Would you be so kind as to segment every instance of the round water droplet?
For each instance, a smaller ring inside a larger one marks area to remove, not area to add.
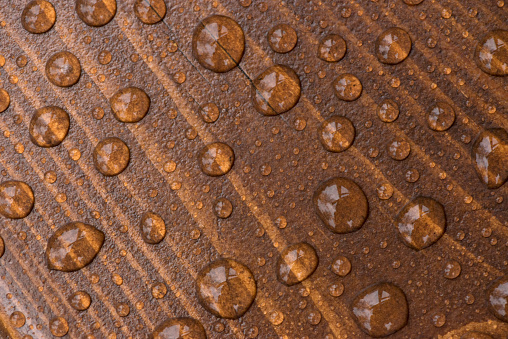
[[[297,43],[298,37],[296,31],[290,26],[286,24],[280,24],[273,27],[268,33],[267,39],[270,46],[275,52],[280,53],[287,53],[294,49]]]
[[[10,97],[9,93],[5,90],[6,89],[0,88],[0,113],[4,112],[9,106],[10,104]]]
[[[409,5],[417,5],[423,2],[425,0],[404,0],[404,4],[405,3]]]
[[[136,0],[134,7],[134,12],[136,16],[141,21],[146,24],[154,24],[159,22],[165,17],[167,9],[164,0]]]
[[[69,87],[77,83],[81,75],[81,66],[79,61],[77,57],[71,53],[66,51],[62,51],[55,54],[50,57],[46,64],[45,70],[48,80],[53,84],[60,87]]]
[[[334,81],[333,86],[335,94],[340,100],[348,101],[353,101],[359,98],[362,92],[363,87],[359,79],[355,76],[347,73],[339,75]]]
[[[55,106],[48,106],[38,109],[34,114],[30,122],[29,129],[30,136],[33,143],[41,147],[53,147],[58,145],[66,138],[70,124],[69,114],[64,110]]]
[[[110,99],[110,105],[116,119],[121,122],[132,123],[138,122],[146,116],[150,106],[150,98],[143,90],[136,87],[126,87],[116,92]]]
[[[110,137],[105,139],[104,139],[98,143],[94,150],[93,155],[94,164],[98,171],[107,176],[114,176],[119,174],[124,171],[128,164],[130,159],[130,151],[128,147],[121,139],[114,137]]]
[[[34,195],[30,186],[24,182],[18,181],[7,181],[0,184],[0,213],[5,217],[13,219],[20,219],[29,215],[34,205]]]
[[[339,282],[340,283],[335,283],[329,286],[329,292],[332,297],[337,297],[341,296],[344,292],[344,288],[345,289],[343,284]]]
[[[232,19],[228,17],[220,15],[213,15],[200,22],[196,28],[193,35],[192,42],[193,55],[202,66],[212,71],[221,73],[229,71],[238,65],[243,55],[245,47],[245,37],[242,28]]]
[[[446,318],[445,314],[441,313],[437,313],[439,314],[435,314],[432,318],[432,321],[435,327],[439,327],[437,328],[444,326],[444,325],[446,322]]]
[[[277,263],[277,277],[280,282],[288,286],[291,286],[301,282],[309,277],[317,268],[319,260],[315,249],[309,244],[303,242],[295,244],[289,246],[282,251]]]
[[[52,28],[56,21],[56,14],[55,10],[53,6],[50,2],[43,0],[34,0],[27,4],[24,9],[21,16],[21,22],[24,29],[31,33],[39,34],[44,33],[48,31]]]
[[[461,271],[461,266],[459,262],[455,261],[451,261],[447,262],[444,269],[444,274],[445,278],[450,279],[454,279],[458,277],[460,275]]]
[[[220,112],[219,109],[215,103],[207,103],[201,107],[200,112],[202,120],[207,123],[212,123],[216,121],[219,117]]]
[[[395,160],[401,161],[405,159],[409,156],[411,149],[411,147],[409,143],[405,138],[399,137],[395,137],[388,146],[388,153],[391,158]]]
[[[207,145],[201,149],[198,155],[198,162],[202,171],[206,174],[210,176],[220,176],[225,174],[229,172],[233,165],[235,157],[233,149],[227,145],[219,142],[215,142]]]
[[[87,25],[95,27],[99,27],[107,24],[112,20],[116,13],[117,7],[116,0],[76,0],[76,11],[79,18]]]
[[[493,339],[493,337],[487,334],[474,331],[470,331],[461,336],[461,339]]]
[[[395,333],[406,325],[408,318],[408,306],[405,294],[400,288],[390,283],[380,283],[367,288],[359,293],[352,302],[351,307],[354,317],[362,330],[371,336],[376,337],[383,337]]]
[[[504,30],[493,30],[484,36],[476,47],[475,56],[477,64],[483,71],[491,75],[500,76],[504,76],[508,75],[508,31]]]
[[[220,259],[211,263],[201,270],[198,275],[196,281],[196,285],[198,298],[203,307],[208,311],[218,317],[230,319],[236,319],[242,316],[249,308],[253,302],[257,292],[256,284],[254,277],[249,268],[239,262],[232,259]]]
[[[386,200],[390,198],[393,195],[394,191],[392,186],[388,183],[384,183],[377,187],[377,189],[376,189],[378,197],[382,200]]]
[[[65,336],[68,332],[69,331],[69,327],[67,321],[62,317],[55,317],[50,320],[49,325],[50,330],[53,335],[57,337],[61,337]]]
[[[207,339],[206,333],[204,328],[200,322],[192,318],[180,317],[182,318],[172,318],[165,321],[158,326],[157,327],[152,334],[153,339]]]
[[[146,212],[142,217],[140,223],[141,236],[146,243],[151,244],[157,244],[161,242],[164,238],[166,234],[166,226],[164,220],[159,215],[152,212]]]
[[[117,314],[121,317],[125,317],[129,315],[130,313],[130,308],[128,304],[124,303],[121,303],[117,305],[116,310]]]
[[[411,50],[412,44],[411,38],[407,32],[400,28],[394,27],[383,32],[378,38],[376,42],[375,51],[377,57],[380,62],[387,64],[398,64],[407,58]]]
[[[80,269],[91,263],[101,248],[104,241],[104,233],[92,226],[79,222],[71,222],[59,228],[51,237],[48,241],[46,252],[48,267],[51,269],[67,272],[75,271]]]
[[[455,113],[452,107],[446,103],[442,102],[439,102],[431,108],[427,116],[427,122],[430,129],[437,131],[444,131],[450,128],[453,124],[455,120]]]
[[[319,42],[318,49],[318,57],[323,60],[329,62],[338,62],[344,57],[347,50],[347,46],[345,40],[340,36],[335,34],[331,34],[326,36]]]
[[[79,311],[83,311],[88,309],[90,307],[91,303],[91,298],[89,294],[85,291],[78,291],[74,293],[68,299],[71,306],[75,309]]]
[[[213,211],[216,216],[223,219],[227,218],[231,215],[233,210],[233,206],[231,202],[228,199],[224,198],[219,198],[214,202],[214,206]]]
[[[5,251],[5,243],[2,237],[0,235],[0,258],[4,255]]]
[[[378,116],[382,122],[390,123],[394,121],[398,118],[399,114],[399,108],[398,104],[394,101],[390,99],[385,99],[378,107],[377,112]]]
[[[472,149],[472,158],[473,158],[476,171],[481,181],[489,188],[493,189],[501,187],[506,181],[508,177],[508,133],[502,128],[485,129],[478,137],[474,143]]]
[[[158,283],[154,283],[151,288],[152,296],[156,299],[162,299],[167,293],[167,289],[166,285],[162,282],[156,282]]]
[[[271,116],[280,114],[288,111],[296,105],[300,99],[301,89],[301,84],[298,75],[289,67],[282,65],[275,65],[268,68],[257,77],[253,82],[251,93],[253,104],[256,110],[264,115]]]
[[[14,311],[10,316],[10,321],[13,327],[14,326],[16,328],[20,328],[24,326],[26,321],[26,317],[25,316],[22,312],[18,311]]]
[[[343,277],[349,274],[351,270],[352,265],[348,258],[347,258],[343,256],[337,256],[332,263],[331,268],[332,272],[342,277]]]
[[[331,231],[335,233],[346,233],[353,232],[361,228],[368,215],[368,201],[362,189],[354,182],[345,178],[337,177],[328,180],[320,184],[313,196],[313,200],[318,216]]]
[[[508,276],[504,276],[495,282],[494,282],[488,290],[487,295],[489,308],[496,317],[503,321],[508,322]]]
[[[426,197],[417,197],[402,208],[395,220],[395,224],[398,230],[400,237],[406,245],[416,250],[421,250],[435,243],[445,233],[446,221],[445,212],[443,206],[434,199]]]
[[[274,310],[268,314],[268,320],[275,326],[281,325],[284,320],[284,315],[283,313],[276,310]]]
[[[353,143],[355,136],[355,128],[350,120],[341,116],[334,116],[322,122],[318,130],[318,136],[321,143],[325,149],[331,152],[341,152],[349,148]]]

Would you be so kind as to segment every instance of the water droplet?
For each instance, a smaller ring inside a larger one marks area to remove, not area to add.
[[[134,12],[137,18],[146,24],[154,24],[159,22],[165,17],[167,9],[164,0],[137,0],[134,5]]]
[[[412,168],[407,171],[405,175],[406,181],[412,183],[416,182],[419,179],[420,175],[417,169]]]
[[[353,232],[361,228],[368,215],[368,201],[362,189],[354,182],[348,179],[339,177],[335,177],[326,181],[319,185],[314,195],[313,200],[318,216],[331,231],[335,233],[346,233]]]
[[[230,259],[220,259],[211,263],[201,270],[198,275],[196,281],[196,285],[198,298],[203,307],[208,311],[218,317],[230,319],[236,319],[242,316],[249,308],[253,302],[257,292],[256,284],[254,277],[249,268],[237,261]]]
[[[334,80],[333,85],[334,90],[337,97],[338,98],[345,101],[353,101],[359,98],[362,92],[363,87],[359,79],[355,76],[351,74],[348,73],[340,75]]]
[[[404,4],[405,3],[409,5],[417,5],[423,2],[425,0],[404,0]]]
[[[508,75],[508,31],[504,30],[494,30],[487,33],[480,41],[476,48],[475,55],[477,65],[485,72],[491,75],[500,76],[504,76]]]
[[[4,255],[5,251],[5,243],[2,237],[0,235],[0,258]]]
[[[21,16],[21,22],[24,29],[31,33],[37,34],[44,33],[48,31],[52,28],[56,21],[56,14],[55,10],[53,6],[50,2],[43,0],[34,0],[27,4],[24,9]]]
[[[156,299],[162,299],[167,293],[167,289],[166,285],[162,282],[157,282],[152,285],[151,290],[152,296]]]
[[[165,321],[158,326],[151,335],[155,339],[168,339],[172,338],[179,339],[206,339],[207,337],[205,330],[200,322],[192,318],[180,317],[182,318],[172,318]]]
[[[349,148],[353,143],[355,136],[355,128],[350,120],[341,116],[334,116],[322,122],[318,130],[318,136],[321,143],[325,149],[331,152],[341,152]]]
[[[210,176],[220,176],[225,174],[229,172],[233,165],[235,157],[233,149],[229,146],[223,143],[216,142],[207,145],[202,148],[198,155],[198,162],[202,171],[206,174]]]
[[[384,183],[377,187],[376,192],[377,190],[377,194],[380,199],[385,200],[389,199],[393,194],[394,192],[393,188],[390,184],[386,183]]]
[[[284,315],[282,312],[275,310],[271,312],[270,312],[268,316],[268,320],[275,326],[281,325],[284,320]]]
[[[79,18],[86,24],[90,26],[97,27],[103,26],[110,22],[116,14],[117,7],[116,0],[76,0],[76,11]]]
[[[498,318],[503,321],[508,322],[508,276],[504,276],[495,282],[494,282],[488,290],[487,294],[489,307],[493,314]]]
[[[112,56],[110,52],[106,50],[104,50],[99,53],[98,58],[99,63],[103,65],[106,65],[110,63],[112,59]]]
[[[63,51],[55,54],[51,56],[49,60],[47,61],[45,70],[48,80],[53,84],[60,87],[69,87],[77,83],[81,75],[81,66],[79,61],[77,57],[71,53],[67,51]]]
[[[227,218],[231,215],[233,210],[233,206],[231,202],[228,199],[224,198],[219,198],[214,202],[214,206],[213,211],[216,216],[223,219]]]
[[[320,312],[318,311],[310,311],[307,315],[307,319],[310,324],[315,326],[319,324],[322,318],[322,316]]]
[[[79,311],[83,311],[88,309],[90,307],[91,303],[91,298],[89,294],[85,291],[78,291],[74,293],[68,299],[71,306],[75,309]]]
[[[275,52],[280,53],[287,53],[294,49],[297,43],[298,38],[297,33],[293,28],[286,24],[280,24],[273,27],[268,33],[267,39],[270,46]]]
[[[159,215],[152,212],[147,212],[143,214],[141,219],[140,224],[141,235],[144,241],[149,244],[157,244],[161,242],[164,238],[166,234],[166,226],[164,220]]]
[[[453,124],[455,120],[455,113],[452,107],[448,104],[443,102],[439,102],[431,108],[427,116],[427,122],[430,129],[437,131],[444,131],[450,128]]]
[[[435,314],[432,318],[432,321],[435,327],[439,327],[437,328],[444,326],[444,325],[446,322],[446,318],[445,314],[441,313],[437,313],[439,314]]]
[[[7,181],[0,184],[0,213],[5,217],[13,219],[20,219],[29,215],[34,205],[34,195],[30,186],[24,182],[18,181]]]
[[[342,283],[338,282],[339,283],[335,283],[329,286],[329,292],[332,297],[338,297],[342,295],[344,291],[344,286]]]
[[[405,138],[399,137],[395,137],[388,146],[388,153],[392,159],[396,160],[401,161],[405,159],[409,156],[411,149],[411,147],[409,143]]]
[[[172,160],[170,160],[166,162],[163,167],[164,171],[168,173],[171,173],[175,171],[177,166],[176,162]]]
[[[150,106],[150,98],[143,90],[136,87],[126,87],[118,91],[111,97],[110,102],[111,108],[116,119],[121,122],[130,123],[138,122],[146,116]]]
[[[330,34],[321,39],[318,46],[318,57],[323,60],[329,62],[338,62],[344,57],[347,50],[347,46],[345,40],[341,36],[334,34]]]
[[[399,108],[398,104],[394,101],[390,99],[385,99],[378,107],[377,112],[378,116],[382,122],[390,123],[394,121],[398,118],[399,114]]]
[[[459,262],[453,260],[448,262],[447,262],[445,266],[444,273],[445,278],[450,279],[454,279],[458,277],[460,275],[461,271],[461,266]]]
[[[128,304],[124,303],[121,303],[117,305],[116,310],[117,314],[121,317],[125,317],[129,315],[130,313],[130,308]]]
[[[271,116],[280,114],[288,111],[296,105],[299,100],[301,92],[301,84],[298,75],[289,67],[281,65],[275,65],[268,68],[263,72],[254,80],[251,92],[252,100],[255,109],[264,115]]]
[[[291,286],[301,282],[310,276],[317,268],[319,260],[315,249],[307,243],[301,242],[289,246],[282,251],[277,263],[277,271],[276,271],[278,280],[288,286]]]
[[[358,294],[353,301],[351,306],[354,317],[362,330],[371,336],[376,337],[383,337],[395,333],[406,325],[408,317],[408,306],[405,294],[400,288],[390,283],[380,283],[369,287]]]
[[[288,223],[287,222],[286,218],[283,216],[278,216],[274,223],[279,229],[283,229],[286,228]]]
[[[10,97],[9,93],[5,90],[6,89],[0,88],[0,113],[4,112],[9,106],[10,104]]]
[[[228,17],[220,15],[213,15],[200,22],[196,28],[193,35],[192,42],[193,55],[202,66],[212,71],[221,73],[229,71],[238,65],[243,55],[245,47],[245,37],[242,29],[237,22]]]
[[[65,336],[68,332],[69,331],[69,327],[67,321],[62,317],[55,317],[50,320],[49,325],[50,330],[53,335],[57,337],[61,337]]]
[[[508,134],[505,129],[497,128],[483,130],[474,143],[472,149],[472,158],[473,156],[476,171],[481,181],[489,188],[493,189],[501,187],[506,181],[508,177]]]
[[[69,114],[64,110],[55,106],[46,106],[38,109],[34,114],[30,122],[29,131],[32,142],[41,147],[53,147],[58,145],[66,138],[70,124]]]
[[[400,237],[406,245],[416,250],[421,250],[433,244],[445,233],[446,221],[444,209],[442,205],[434,199],[426,197],[417,197],[411,201],[405,206],[401,210],[395,220],[395,224],[399,232]]]
[[[219,109],[215,103],[208,103],[204,105],[203,105],[200,110],[202,120],[207,123],[214,123],[219,117],[220,113]]]
[[[343,256],[337,256],[332,263],[331,268],[332,272],[342,277],[343,277],[349,274],[351,270],[352,265],[348,258],[347,258]]]
[[[101,248],[104,241],[104,233],[92,226],[79,222],[71,222],[59,228],[51,237],[48,241],[46,252],[48,267],[51,269],[67,272],[75,271],[80,269],[91,263]]]
[[[379,61],[386,64],[398,64],[407,58],[411,50],[412,42],[408,33],[404,30],[397,27],[386,29],[377,39],[375,49],[376,55]]]
[[[124,171],[128,164],[130,159],[130,151],[127,145],[121,140],[115,137],[111,137],[104,139],[98,143],[94,150],[93,155],[94,164],[98,171],[107,176],[115,176]]]
[[[20,328],[25,325],[26,319],[25,315],[22,312],[18,311],[14,311],[10,316],[10,321],[13,327],[14,326],[16,328]]]

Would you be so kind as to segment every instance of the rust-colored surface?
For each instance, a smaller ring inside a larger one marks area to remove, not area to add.
[[[155,1],[152,8],[138,0],[104,0],[96,13],[86,12],[93,0],[51,0],[44,7],[44,16],[33,22],[27,0],[0,0],[0,183],[22,181],[33,191],[33,209],[27,189],[17,195],[0,187],[0,338],[147,338],[177,323],[188,325],[195,338],[311,338],[369,338],[369,334],[405,338],[508,338],[508,324],[502,312],[508,293],[508,213],[507,156],[508,102],[507,52],[508,4],[501,0],[436,0],[270,1],[233,0]],[[66,120],[38,121],[37,137],[30,134],[31,120],[37,109],[58,106],[70,115],[68,133]],[[63,238],[58,229],[75,221],[94,228],[82,239]],[[58,52],[69,52],[80,62],[69,68],[56,62],[48,80],[47,61]],[[55,232],[61,236],[55,242],[58,264],[46,258],[48,243]],[[378,291],[388,302],[378,305],[365,297]],[[342,176],[331,189],[315,194],[324,182]],[[214,27],[229,28],[228,34],[214,35]],[[351,197],[344,182],[357,184]],[[396,44],[386,41],[396,34],[402,39]],[[416,214],[407,215],[412,200]],[[362,190],[367,200],[357,204]],[[341,76],[354,82],[337,83]],[[412,224],[417,230],[408,236]]]

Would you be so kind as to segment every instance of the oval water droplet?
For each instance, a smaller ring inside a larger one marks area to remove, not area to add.
[[[109,137],[99,142],[95,148],[93,154],[93,158],[94,164],[98,171],[107,176],[116,176],[125,170],[130,160],[130,151],[128,147],[121,139],[114,137]]]
[[[150,99],[146,92],[139,88],[135,87],[127,87],[119,90],[110,98],[110,105],[116,119],[121,122],[130,123],[138,122],[145,117],[150,107]]]
[[[472,149],[472,155],[476,171],[480,179],[488,188],[493,189],[501,187],[507,180],[508,176],[508,133],[502,128],[485,129],[478,137],[474,143]]]
[[[66,138],[70,124],[69,114],[64,110],[55,106],[46,106],[38,109],[34,114],[30,122],[29,129],[30,136],[33,143],[41,147],[53,147],[58,145]]]
[[[13,219],[20,219],[29,215],[33,208],[34,204],[34,195],[31,187],[27,184],[20,181],[7,181],[0,184],[0,213],[5,217]]]
[[[81,66],[79,61],[77,57],[73,54],[67,51],[63,51],[55,54],[50,57],[46,64],[45,70],[48,80],[53,84],[60,87],[69,87],[77,83],[81,75]]]
[[[341,116],[334,116],[322,122],[318,130],[318,136],[321,143],[325,149],[331,152],[341,152],[349,148],[353,143],[355,136],[355,128],[350,120]]]
[[[200,322],[192,318],[181,317],[179,318],[172,318],[165,321],[159,325],[157,327],[152,334],[153,339],[207,339],[206,333],[204,328]]]
[[[225,174],[229,172],[233,165],[235,157],[234,152],[232,148],[226,144],[217,142],[206,145],[201,150],[198,155],[198,162],[202,171],[206,174],[210,176],[220,176]]]
[[[351,74],[348,73],[339,75],[334,81],[333,86],[335,94],[340,100],[347,101],[353,101],[359,98],[362,92],[363,87],[359,79],[355,76]]]
[[[508,30],[494,30],[487,33],[478,44],[476,48],[475,54],[477,65],[485,72],[491,75],[500,76],[504,76],[508,75]]]
[[[427,122],[430,129],[437,131],[444,131],[450,128],[453,124],[455,120],[455,113],[452,107],[448,104],[443,102],[439,102],[431,108],[427,116]]]
[[[4,112],[10,105],[10,96],[8,92],[5,89],[1,88],[0,89],[0,113]]]
[[[79,18],[87,25],[95,27],[99,27],[105,25],[111,21],[116,14],[117,8],[116,0],[77,0],[75,9]]]
[[[347,50],[347,46],[345,40],[340,36],[335,34],[331,34],[326,36],[319,42],[318,49],[318,57],[322,60],[329,62],[338,62],[344,57]]]
[[[167,9],[164,0],[136,0],[134,7],[134,12],[137,18],[141,21],[146,24],[154,24],[159,22],[165,17]]]
[[[48,31],[52,28],[56,21],[56,14],[55,10],[53,6],[50,2],[43,0],[34,0],[27,4],[24,9],[21,16],[21,22],[24,29],[31,33],[38,34],[44,33]]]
[[[151,244],[157,244],[161,242],[164,238],[166,234],[166,226],[164,220],[159,215],[152,212],[146,212],[142,217],[140,223],[141,236],[146,243]]]
[[[91,263],[101,248],[104,241],[104,233],[92,226],[79,222],[71,222],[61,227],[52,235],[48,241],[46,252],[48,267],[51,269],[67,272],[75,271],[80,269]]]
[[[297,33],[292,27],[286,24],[280,24],[273,27],[269,30],[267,38],[269,44],[273,51],[280,53],[287,53],[293,50],[297,43],[298,38]]]
[[[398,27],[394,27],[388,29],[381,34],[376,41],[375,52],[379,61],[386,64],[398,64],[407,58],[412,48],[412,42],[408,33],[404,30]]]
[[[368,215],[368,201],[362,189],[354,182],[348,179],[339,177],[335,177],[320,184],[313,196],[313,200],[318,216],[329,229],[335,233],[346,233],[353,232],[361,228]]]
[[[488,290],[487,295],[488,301],[488,305],[492,313],[498,318],[503,321],[508,322],[508,276],[504,276],[496,281],[492,285]]]
[[[309,277],[317,268],[319,260],[315,249],[307,243],[301,242],[289,246],[282,251],[277,262],[277,277],[280,282],[288,286],[291,286],[301,282]]]

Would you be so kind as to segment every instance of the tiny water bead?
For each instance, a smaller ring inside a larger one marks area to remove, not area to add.
[[[27,31],[31,33],[38,34],[44,33],[48,31],[52,28],[56,21],[56,14],[55,9],[51,3],[47,1],[43,0],[34,0],[27,4],[24,9],[21,16],[21,21],[23,28]]]
[[[454,279],[458,277],[460,275],[461,271],[461,266],[459,262],[453,260],[448,262],[447,262],[444,269],[444,274],[445,278],[450,279]]]
[[[345,40],[341,36],[334,34],[330,34],[321,39],[318,46],[318,57],[322,60],[329,62],[337,62],[341,60],[345,56],[347,49],[347,45]]]
[[[411,38],[407,32],[401,28],[395,27],[388,29],[381,34],[376,41],[375,50],[376,55],[379,61],[386,64],[398,64],[407,58],[411,50],[412,46]]]
[[[212,71],[220,73],[229,71],[238,65],[242,58],[245,47],[245,37],[242,29],[237,22],[228,17],[220,15],[213,15],[200,22],[194,31],[192,41],[192,48],[193,54],[197,61],[204,67]]]
[[[343,256],[337,256],[333,261],[331,267],[332,272],[339,276],[343,277],[349,274],[351,270],[352,266],[350,260],[347,258]]]
[[[69,327],[67,321],[62,317],[55,317],[50,320],[49,324],[49,328],[52,334],[57,337],[61,337],[65,336],[68,332],[69,331]]]
[[[453,109],[449,104],[443,102],[439,102],[431,107],[427,116],[427,122],[430,129],[437,131],[444,131],[450,128],[453,124],[455,120],[455,113]]]
[[[201,107],[200,112],[202,120],[207,123],[214,123],[219,118],[220,112],[218,106],[214,103],[207,103]]]
[[[377,112],[379,119],[384,122],[389,123],[393,122],[394,121],[398,118],[399,114],[399,108],[398,104],[394,101],[390,99],[384,99],[378,107]]]
[[[137,18],[141,21],[146,24],[154,24],[159,22],[165,17],[167,9],[164,0],[137,0],[134,4],[134,12]]]
[[[95,148],[93,154],[93,158],[94,164],[97,170],[106,176],[115,176],[123,172],[128,165],[130,160],[130,151],[128,147],[121,139],[114,137],[109,137],[99,142]]]
[[[355,320],[364,332],[373,337],[383,337],[395,333],[407,324],[409,310],[405,294],[400,288],[391,283],[380,283],[369,287],[359,293],[354,299],[351,305],[352,312]]]
[[[395,220],[395,224],[398,230],[400,237],[406,245],[416,250],[421,250],[432,245],[444,234],[446,226],[446,220],[444,208],[441,204],[432,198],[419,196],[415,198],[402,208]]]
[[[350,120],[341,116],[334,116],[322,122],[318,129],[318,137],[321,143],[326,150],[332,152],[342,152],[349,148],[353,143],[355,136],[355,128]]]
[[[150,99],[146,92],[139,88],[135,87],[127,87],[119,90],[110,98],[110,105],[116,119],[121,122],[130,123],[138,122],[145,117],[150,107]]]
[[[75,310],[79,311],[83,311],[87,310],[90,306],[92,301],[90,295],[85,291],[78,291],[74,293],[68,298],[68,300],[70,304]]]
[[[67,51],[63,51],[55,54],[50,57],[46,64],[45,70],[48,80],[53,84],[60,87],[69,87],[77,83],[81,75],[81,66],[79,61],[77,57],[73,54]]]
[[[359,98],[362,92],[363,88],[361,83],[359,79],[355,76],[348,73],[339,75],[334,81],[333,86],[335,94],[340,100],[347,101],[353,101]]]
[[[354,182],[346,178],[339,177],[335,177],[320,184],[313,196],[313,202],[317,213],[319,217],[328,228],[331,231],[335,233],[346,233],[353,232],[361,228],[368,215],[368,201],[362,189]]]
[[[390,157],[395,160],[401,161],[405,159],[409,156],[411,149],[411,147],[409,143],[406,138],[400,137],[395,137],[388,145],[388,146],[387,150]]]
[[[166,226],[164,220],[159,215],[152,212],[145,212],[142,217],[140,223],[141,236],[146,243],[151,244],[157,244],[161,242],[164,238],[166,234]]]
[[[218,198],[214,203],[213,211],[216,216],[223,219],[227,218],[231,215],[233,210],[233,206],[231,202],[228,199],[224,198]]]
[[[283,65],[275,65],[268,68],[254,79],[251,91],[252,101],[255,109],[264,115],[269,116],[277,115],[288,111],[298,103],[301,93],[301,84],[298,76],[293,69]]]
[[[196,289],[198,298],[202,306],[209,312],[218,317],[230,319],[236,319],[244,315],[254,301],[257,291],[256,282],[252,273],[249,268],[237,261],[232,259],[219,259],[209,264],[200,271],[196,279]]]
[[[292,27],[286,24],[280,24],[275,26],[270,29],[267,36],[268,42],[272,50],[278,53],[287,53],[293,50],[297,43],[298,38],[297,33]]]
[[[492,313],[498,318],[503,321],[508,322],[508,276],[505,275],[493,283],[488,290],[487,293],[488,306]]]
[[[48,268],[61,271],[68,272],[76,271],[91,263],[101,248],[104,241],[104,233],[90,225],[79,222],[71,222],[59,228],[50,238],[47,245],[46,254]]]
[[[88,25],[93,27],[97,27],[104,26],[112,20],[116,13],[117,9],[117,5],[116,0],[77,0],[75,9],[78,16],[84,23]]]
[[[152,339],[207,339],[206,333],[204,328],[200,322],[192,318],[184,317],[178,318],[172,318],[165,321],[159,325],[157,327],[152,334]]]
[[[487,33],[480,41],[475,50],[475,56],[477,65],[485,72],[491,75],[500,76],[504,76],[508,75],[508,31],[504,30],[494,30]]]
[[[219,176],[224,175],[230,171],[233,165],[235,158],[234,152],[232,148],[226,144],[220,142],[216,142],[207,145],[202,148],[198,154],[198,162],[202,171],[206,174],[210,176]]]
[[[10,105],[10,96],[8,92],[5,89],[1,88],[0,89],[0,113],[4,112]]]
[[[312,246],[305,242],[301,242],[289,246],[282,251],[278,260],[276,268],[277,278],[280,282],[288,286],[291,286],[301,282],[309,277],[317,268],[319,261],[316,251]]]
[[[54,106],[41,107],[35,112],[30,121],[29,130],[31,141],[35,144],[41,147],[53,147],[59,145],[65,138],[67,136],[70,124],[70,119],[68,113],[61,108]]]
[[[494,128],[492,129],[487,129],[480,133],[473,145],[472,150],[472,156],[475,169],[481,181],[491,189],[495,189],[501,187],[506,181],[508,177],[508,133],[503,128]]]
[[[24,182],[20,181],[5,181],[0,184],[0,213],[5,217],[12,219],[19,219],[24,218],[29,215],[33,208],[34,204],[34,195],[30,186]]]

